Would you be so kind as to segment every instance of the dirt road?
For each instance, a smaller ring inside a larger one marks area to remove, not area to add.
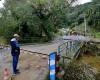
[[[21,70],[21,74],[20,74],[16,76],[15,76],[13,80],[44,80],[48,72],[48,57],[43,55],[35,54],[36,53],[33,54],[25,53],[21,55],[20,58],[19,69]]]
[[[30,45],[28,45],[21,46],[21,48],[29,51],[30,51],[34,52],[32,53],[30,53],[26,51],[23,52],[22,50],[21,53],[19,63],[19,65],[18,66],[21,72],[22,73],[18,75],[13,77],[13,80],[44,80],[47,74],[48,74],[48,69],[49,71],[48,66],[48,61],[49,57],[44,55],[38,54],[37,54],[38,53],[49,54],[54,51],[58,51],[57,50],[59,43],[48,43],[44,44]],[[11,77],[12,74],[12,63],[11,65],[12,61],[12,58],[10,53],[10,49],[2,49],[4,50],[0,50],[0,80],[3,80],[3,72],[6,67],[9,71]],[[35,53],[36,52],[38,52],[36,53]]]
[[[30,51],[35,52],[46,54],[50,55],[48,54],[52,53],[50,52],[57,51],[58,47],[60,43],[47,43],[45,44],[30,45],[27,45],[21,46],[22,49]]]
[[[44,80],[48,72],[48,56],[46,56],[39,54],[33,53],[33,54],[25,52],[24,53],[22,52],[20,56],[19,65],[18,66],[21,72],[19,75],[15,76],[13,76],[13,80]],[[4,51],[3,49],[2,56],[2,60],[1,58],[2,62],[0,64],[0,80],[3,80],[3,72],[5,68],[7,68],[9,72],[9,76],[13,75],[12,74],[12,63],[11,65],[12,59],[11,58],[10,51],[6,50],[8,51]]]

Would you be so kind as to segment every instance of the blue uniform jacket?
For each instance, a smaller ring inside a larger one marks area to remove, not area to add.
[[[12,38],[10,42],[11,48],[11,52],[12,56],[18,56],[20,53],[20,47],[17,40],[15,39],[17,38]]]

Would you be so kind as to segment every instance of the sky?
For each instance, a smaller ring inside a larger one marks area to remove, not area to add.
[[[3,6],[4,0],[0,0],[0,8],[4,7]]]
[[[91,0],[78,0],[79,3],[82,4],[93,1]]]
[[[83,4],[91,1],[92,0],[78,0],[77,4],[78,3],[79,4]],[[3,6],[3,4],[5,0],[0,0],[0,8],[4,7]]]

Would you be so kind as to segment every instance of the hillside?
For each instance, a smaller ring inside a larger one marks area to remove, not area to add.
[[[84,21],[84,16],[86,18],[87,24],[88,25],[92,28],[96,30],[97,31],[99,31],[100,29],[99,25],[100,27],[100,5],[98,0],[98,3],[92,2],[90,2],[85,4],[79,5],[75,7],[71,7],[69,11],[68,12],[67,17],[68,15],[68,19],[66,20],[68,20],[68,24],[72,27],[76,27],[74,26],[79,25],[83,23]]]

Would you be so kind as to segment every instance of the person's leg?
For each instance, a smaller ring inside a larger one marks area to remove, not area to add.
[[[17,58],[19,58],[17,56],[13,56],[13,73],[16,74],[16,72],[18,60]]]
[[[19,58],[19,54],[17,57],[17,64],[18,66]],[[19,68],[18,70],[16,65],[16,71],[19,72]]]

